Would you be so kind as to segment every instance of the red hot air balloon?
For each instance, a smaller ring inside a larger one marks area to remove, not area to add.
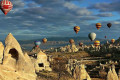
[[[108,36],[105,36],[105,40],[107,37]]]
[[[2,0],[0,3],[0,7],[2,11],[6,16],[8,12],[12,9],[13,5],[9,0]]]

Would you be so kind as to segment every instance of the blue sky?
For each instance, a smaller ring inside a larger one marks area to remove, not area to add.
[[[46,37],[67,37],[76,36],[87,37],[90,32],[94,32],[97,34],[97,38],[104,38],[104,36],[108,36],[109,39],[114,38],[116,39],[119,38],[120,32],[119,33],[120,29],[120,4],[119,6],[120,1],[118,0],[11,0],[13,4],[13,8],[5,17],[1,10],[0,15],[0,39],[5,39],[8,33],[12,33],[17,39],[34,39]],[[81,28],[77,36],[73,30],[73,27],[77,25]],[[95,26],[96,22],[97,24],[98,22],[102,23],[102,26],[100,30],[97,30]],[[111,29],[107,28],[106,24],[110,22],[112,25]]]

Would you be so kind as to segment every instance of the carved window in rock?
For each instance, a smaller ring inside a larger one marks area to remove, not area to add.
[[[13,48],[9,50],[9,54],[11,54],[11,57],[17,60],[18,60],[18,51],[14,48]]]
[[[40,66],[38,67],[44,67],[44,64],[42,63],[37,64]]]

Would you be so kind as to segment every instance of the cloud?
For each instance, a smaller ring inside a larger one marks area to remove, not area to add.
[[[5,17],[3,13],[0,14],[1,20],[0,18],[1,26],[2,26],[0,30],[1,30],[2,35],[5,35],[10,32],[14,34],[12,35],[19,36],[16,38],[20,38],[22,37],[27,39],[37,38],[43,36],[63,36],[61,37],[68,36],[74,36],[76,35],[74,31],[73,32],[73,27],[76,25],[80,26],[80,31],[77,35],[84,36],[88,37],[87,36],[89,32],[97,32],[96,29],[95,24],[90,23],[92,22],[96,23],[102,17],[108,17],[113,16],[113,14],[109,12],[110,13],[103,13],[99,12],[96,16],[94,13],[95,12],[90,9],[89,9],[86,7],[82,7],[78,5],[72,0],[18,0],[14,1],[16,2],[12,1],[14,5],[13,10],[12,10],[8,13],[6,17]],[[115,21],[117,22],[113,22],[113,25],[119,26],[119,21]],[[103,26],[99,32],[104,31],[105,31]],[[79,4],[83,3],[81,2],[84,0],[76,0],[74,1],[79,1],[82,3],[77,3]],[[114,27],[118,29],[117,31],[120,30],[119,27]],[[104,3],[104,5],[106,4],[110,4],[108,3]],[[30,35],[33,35],[33,37],[30,37]],[[107,22],[106,23],[102,23],[102,24],[106,24]],[[97,8],[99,7],[98,5]]]
[[[87,8],[92,9],[97,9],[101,12],[112,12],[110,11],[120,12],[120,8],[119,10],[120,4],[119,6],[120,1],[116,1],[118,2],[106,3],[98,3],[93,5]]]
[[[112,17],[114,15],[111,13],[101,13],[96,16],[103,17]]]

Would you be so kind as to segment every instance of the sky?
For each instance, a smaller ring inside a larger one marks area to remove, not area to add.
[[[94,32],[97,34],[97,38],[104,38],[104,36],[107,36],[108,39],[112,39],[113,38],[118,39],[120,34],[120,4],[119,6],[120,1],[118,0],[10,0],[13,4],[13,9],[5,16],[2,12],[1,10],[0,15],[0,40],[5,38],[6,37],[8,33],[12,33],[16,38],[20,40],[37,39],[46,37],[77,37],[75,36],[83,37],[87,37],[90,32]],[[80,30],[77,35],[73,30],[74,25],[75,26],[80,26]],[[102,24],[102,26],[100,30],[97,30],[95,24],[98,23],[98,22]],[[107,27],[107,23],[112,23],[112,27],[110,29]]]

